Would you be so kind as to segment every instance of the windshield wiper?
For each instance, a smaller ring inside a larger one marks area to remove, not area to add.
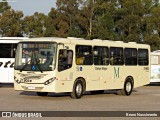
[[[31,66],[35,65],[34,64],[34,59],[36,61],[36,65],[37,65],[41,73],[43,73],[43,72],[39,64],[37,58],[36,60],[35,55],[32,55],[31,61],[30,59],[25,65],[24,65],[20,71],[21,73],[27,65],[30,65],[27,63],[31,62]]]
[[[31,61],[29,60],[22,68],[21,70],[20,68],[20,72],[22,72],[27,65],[30,65],[28,63]]]

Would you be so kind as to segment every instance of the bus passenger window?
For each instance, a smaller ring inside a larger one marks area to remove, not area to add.
[[[4,43],[0,44],[0,58],[15,58],[15,55],[17,44],[13,44],[9,43],[8,44],[6,43],[2,44]]]
[[[96,46],[95,45],[93,53],[94,55],[94,64],[97,65],[108,65],[109,63],[109,52],[108,47]]]
[[[69,50],[60,50],[59,52],[58,65],[58,71],[63,71],[72,67],[73,55],[73,51]]]
[[[149,64],[149,59],[148,50],[146,49],[138,49],[138,65],[144,66]]]
[[[77,65],[83,65],[84,59],[84,57],[77,57],[76,60]]]
[[[76,47],[76,64],[79,65],[92,65],[93,63],[92,48],[92,46],[78,45]]]
[[[135,48],[125,48],[124,52],[125,56],[125,65],[130,66],[137,65],[137,49]]]
[[[123,48],[117,47],[111,47],[110,50],[110,64],[113,65],[123,65],[124,63],[124,57],[123,52]]]

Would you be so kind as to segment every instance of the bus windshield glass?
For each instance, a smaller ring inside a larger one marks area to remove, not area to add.
[[[17,50],[16,58],[15,67],[16,70],[25,71],[42,71],[40,72],[47,71],[51,71],[55,69],[56,53],[57,45],[58,44],[49,42],[51,43],[34,42],[31,42],[27,43],[19,43]]]

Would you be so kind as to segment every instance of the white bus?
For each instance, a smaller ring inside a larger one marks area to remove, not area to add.
[[[27,39],[28,38],[21,37],[0,37],[0,83],[13,83],[14,79],[14,68],[13,70],[14,65],[15,53],[18,42],[21,42],[19,41],[23,39]]]
[[[160,82],[160,50],[155,51],[151,52],[151,78],[150,82],[153,83],[155,83],[158,82],[156,83]]]
[[[81,98],[85,91],[91,91],[91,93],[102,93],[106,90],[110,89],[114,89],[118,91],[118,93],[129,96],[132,92],[133,88],[149,84],[150,80],[150,46],[148,45],[133,43],[125,43],[118,41],[117,42],[104,40],[86,40],[79,38],[70,38],[33,38],[29,40],[20,42],[17,48],[17,52],[16,56],[14,76],[14,86],[15,90],[28,91],[32,91],[36,92],[40,96],[46,96],[50,92],[58,93],[65,92],[70,93],[72,98]]]

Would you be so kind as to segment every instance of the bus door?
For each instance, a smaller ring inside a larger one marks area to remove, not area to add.
[[[58,57],[58,79],[60,79],[60,83],[59,83],[61,87],[57,88],[60,91],[65,89],[65,91],[69,91],[73,88],[70,86],[72,86],[71,82],[72,83],[74,71],[72,67],[73,57],[73,50],[69,49],[60,48],[60,47],[59,45],[59,49],[57,57]]]
[[[58,70],[59,72],[62,71],[66,70],[72,67],[73,55],[73,51],[71,50],[65,50],[61,49],[60,51],[59,49],[58,62]]]

